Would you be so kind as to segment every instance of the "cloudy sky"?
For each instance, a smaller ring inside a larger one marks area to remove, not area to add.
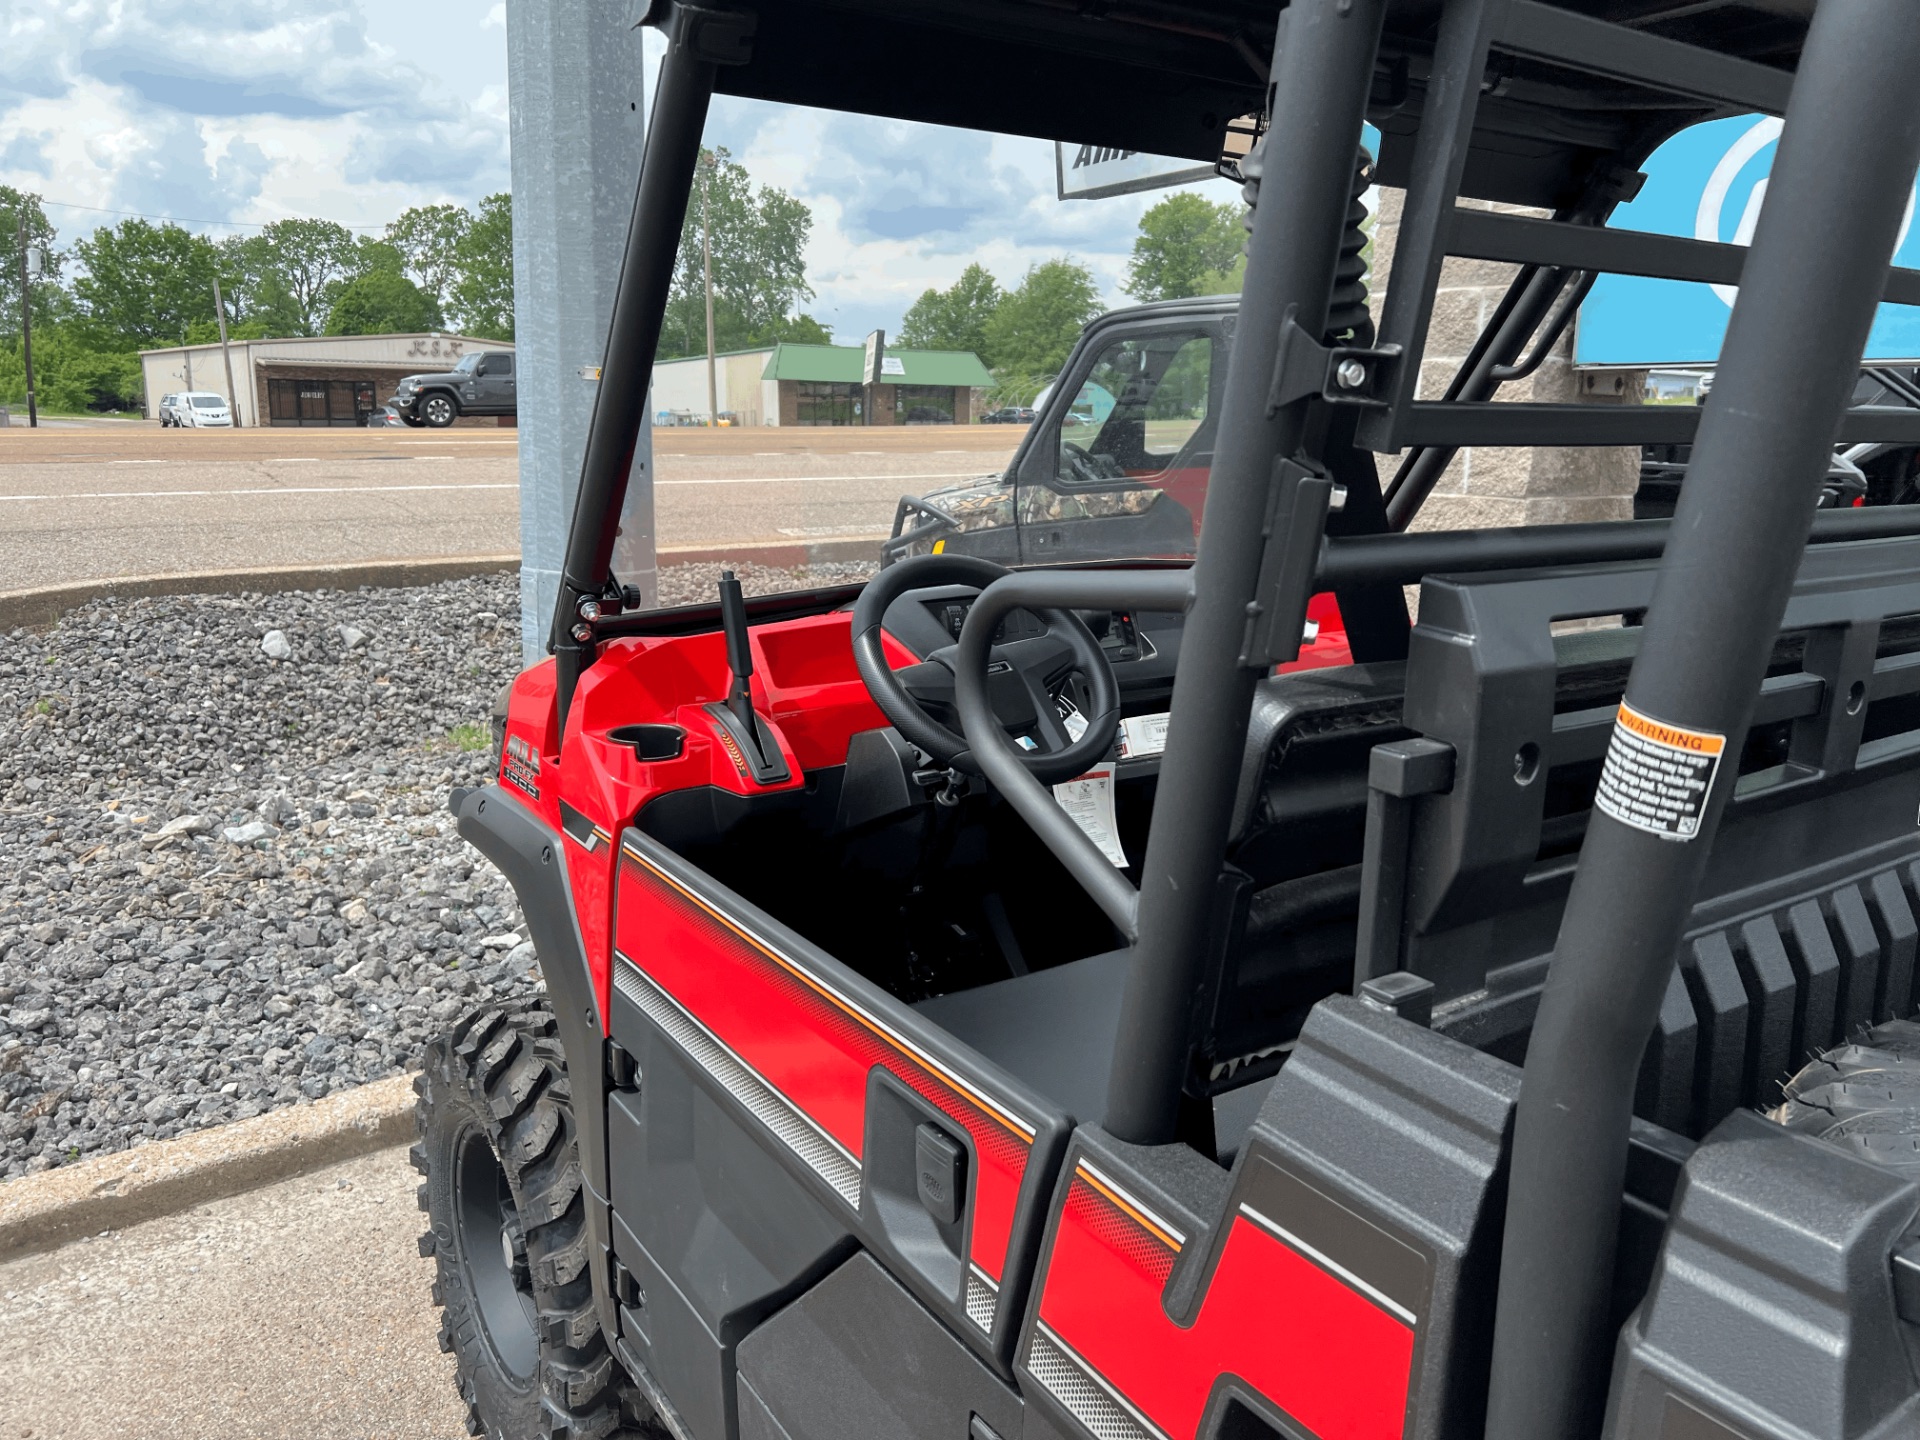
[[[38,0],[9,6],[0,22],[0,181],[42,194],[64,242],[130,211],[218,234],[290,215],[314,215],[375,231],[407,206],[438,201],[465,202],[509,187],[507,34],[500,0],[304,3],[287,0]],[[1064,253],[1090,265],[1115,303],[1138,215],[1157,195],[1065,204],[1055,198],[1052,147],[1038,142],[720,100],[714,107],[708,140],[728,146],[758,180],[786,188],[813,207],[813,312],[845,340],[889,326],[925,286],[948,284],[973,259],[1012,282],[1032,263]],[[1232,194],[1223,181],[1203,187],[1217,199]]]

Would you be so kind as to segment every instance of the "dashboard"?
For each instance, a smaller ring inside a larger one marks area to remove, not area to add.
[[[1125,726],[1122,760],[1130,774],[1142,765],[1157,767],[1158,737],[1164,733],[1163,717],[1169,706],[1184,617],[1174,613],[1081,611],[1080,616],[1099,641],[1120,688],[1123,720],[1140,722]],[[966,586],[945,586],[913,591],[898,598],[886,613],[884,628],[923,662],[955,647],[977,593]],[[1038,614],[1020,608],[1009,613],[994,636],[995,645],[1019,646],[1022,641],[1040,641],[1050,633]],[[935,694],[920,697],[940,708]]]

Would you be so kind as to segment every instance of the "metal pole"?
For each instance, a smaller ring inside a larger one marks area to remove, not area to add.
[[[1294,453],[1302,439],[1309,402],[1300,400],[1269,415],[1267,401],[1287,312],[1314,337],[1325,328],[1386,0],[1296,0],[1282,12],[1273,56],[1274,110],[1263,162],[1262,193],[1276,199],[1256,210],[1236,342],[1225,385],[1220,427],[1194,574],[1196,600],[1184,630],[1156,811],[1142,871],[1139,937],[1123,1000],[1104,1128],[1138,1145],[1168,1142],[1176,1133],[1192,996],[1205,958],[1214,892],[1224,859],[1254,688],[1262,672],[1240,660],[1267,539],[1263,536],[1276,461]]]
[[[709,196],[711,174],[715,162],[711,152],[702,152],[700,161],[703,277],[706,333],[707,374],[709,398],[709,425],[717,427],[719,422],[716,375],[714,306],[711,265]]]
[[[237,392],[235,388],[223,299],[219,281],[216,275],[213,281],[214,294],[229,400],[229,410],[233,428],[240,428],[241,424]]]
[[[531,665],[547,654],[567,541],[641,164],[648,93],[644,30],[633,28],[632,0],[507,0],[518,419],[521,634],[524,663]],[[636,444],[611,562],[614,571],[650,604],[656,595],[651,433],[643,426]]]
[[[1630,1116],[1638,1069],[1725,803],[1733,790],[1746,730],[1810,528],[1837,424],[1853,387],[1920,155],[1920,113],[1908,101],[1920,51],[1910,0],[1824,0],[1814,11],[1767,193],[1623,705],[1663,726],[1725,741],[1690,835],[1684,805],[1663,836],[1622,785],[1611,802],[1635,824],[1594,809],[1529,1044],[1510,1174],[1486,1435],[1492,1440],[1566,1440],[1599,1432],[1615,1343],[1608,1324]],[[1606,767],[1614,777],[1639,771],[1617,726]],[[1711,753],[1711,742],[1674,749],[1672,755]]]
[[[17,228],[20,272],[23,337],[23,355],[27,405],[30,428],[37,428],[37,405],[31,345],[30,292],[27,262],[27,238],[25,209],[23,205]]]
[[[746,57],[754,17],[684,4],[673,11],[677,25],[661,63],[645,150],[570,529],[550,638],[556,658],[558,707],[563,725],[580,671],[593,655],[592,640],[576,633],[578,605],[604,588],[631,464],[646,415],[650,381],[717,65]]]

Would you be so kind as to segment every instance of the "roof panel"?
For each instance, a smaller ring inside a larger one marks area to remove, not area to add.
[[[787,103],[1201,159],[1218,157],[1228,120],[1261,109],[1278,5],[1266,0],[869,0],[761,0],[759,32],[749,64],[719,70],[721,92]],[[1602,162],[1636,164],[1669,133],[1722,110],[1593,74],[1507,56],[1498,87],[1483,106],[1464,191],[1479,198],[1552,206],[1577,193]],[[1550,0],[1554,7],[1745,59],[1789,69],[1795,62],[1814,0]],[[1390,0],[1373,120],[1388,136],[1381,179],[1397,184],[1406,167],[1395,137],[1410,133],[1424,98],[1442,0]]]
[[[776,347],[763,373],[764,379],[857,384],[862,380],[863,347],[825,346],[782,342]],[[882,384],[982,387],[994,384],[992,375],[974,353],[914,350],[888,348],[887,358],[900,360],[903,374],[884,376]]]

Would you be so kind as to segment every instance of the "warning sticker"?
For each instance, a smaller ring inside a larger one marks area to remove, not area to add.
[[[1118,836],[1113,791],[1115,766],[1108,764],[1093,769],[1074,779],[1054,786],[1053,793],[1057,802],[1094,842],[1110,862],[1118,868],[1126,868],[1129,863]]]
[[[1615,819],[1667,840],[1686,841],[1696,837],[1726,743],[1725,736],[1666,724],[1639,713],[1623,702],[1619,709],[1595,799],[1596,807]]]

